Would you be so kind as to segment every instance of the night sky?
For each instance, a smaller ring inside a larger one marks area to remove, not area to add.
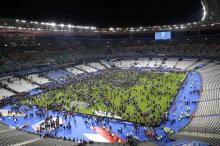
[[[65,0],[23,0],[2,0],[0,6],[0,17],[7,18],[17,18],[30,20],[47,21],[51,22],[51,21],[81,25],[93,25],[99,27],[107,27],[114,26],[112,27],[140,26],[144,26],[166,24],[172,24],[176,23],[189,22],[193,21],[200,20],[202,16],[202,11],[201,0],[116,0],[73,0],[69,1]]]

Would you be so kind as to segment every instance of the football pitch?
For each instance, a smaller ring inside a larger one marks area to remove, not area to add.
[[[30,98],[21,100],[20,103],[27,105],[34,105],[45,108],[53,110],[62,110],[70,112],[77,112],[85,114],[96,115],[106,117],[110,117],[117,118],[132,122],[143,123],[149,126],[154,126],[159,124],[164,118],[170,106],[173,99],[176,95],[184,80],[186,76],[186,73],[169,72],[158,73],[160,72],[143,72],[131,70],[122,70],[117,69],[105,71],[100,74],[77,82],[72,84],[69,84],[60,89],[50,90],[44,93],[34,96]]]

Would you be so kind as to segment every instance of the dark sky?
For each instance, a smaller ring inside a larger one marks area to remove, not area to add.
[[[119,27],[132,26],[146,26],[158,24],[169,24],[176,23],[187,22],[195,20],[200,20],[202,11],[201,0],[68,0],[28,0],[1,0],[0,11],[0,17],[16,18],[20,18],[32,20],[47,21],[53,21],[67,23],[77,24],[94,25],[98,27],[121,26]]]

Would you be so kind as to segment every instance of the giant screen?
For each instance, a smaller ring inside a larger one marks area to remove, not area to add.
[[[171,38],[171,32],[155,32],[155,40],[170,40]]]

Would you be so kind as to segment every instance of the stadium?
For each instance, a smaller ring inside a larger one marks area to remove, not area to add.
[[[99,27],[87,25],[74,25],[66,23],[39,21],[22,19],[0,18],[0,146],[64,146],[83,145],[106,146],[135,146],[139,145],[154,146],[220,146],[220,0],[202,0],[202,18],[198,21],[177,24],[133,27]]]

